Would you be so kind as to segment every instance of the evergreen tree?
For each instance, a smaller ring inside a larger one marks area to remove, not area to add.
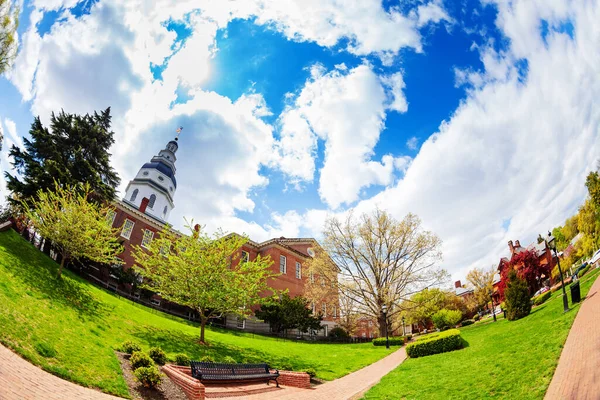
[[[514,269],[512,269],[508,274],[508,280],[506,289],[504,293],[505,295],[505,302],[508,320],[515,320],[528,316],[531,310],[531,304],[529,296],[529,291],[527,282],[519,277]]]
[[[308,306],[308,301],[301,296],[291,298],[286,292],[279,298],[269,300],[262,304],[260,309],[255,312],[255,316],[269,324],[273,332],[279,333],[291,329],[297,329],[302,332],[307,332],[310,330],[319,330],[322,328],[320,324],[322,320],[322,316],[313,316],[312,311]]]
[[[52,112],[50,130],[43,126],[39,117],[35,118],[30,130],[31,140],[24,138],[25,151],[13,145],[10,151],[14,166],[20,177],[5,172],[7,187],[13,194],[11,201],[32,204],[38,190],[46,191],[54,189],[56,183],[74,187],[81,183],[89,184],[95,201],[112,201],[115,195],[115,187],[119,184],[120,180],[116,172],[111,166],[109,148],[114,142],[113,133],[110,129],[111,122],[110,107],[99,113],[80,115],[69,114],[62,111],[57,115]]]

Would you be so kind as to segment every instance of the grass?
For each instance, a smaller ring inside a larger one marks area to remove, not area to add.
[[[533,309],[528,317],[515,321],[509,321],[502,318],[495,323],[489,319],[460,329],[461,335],[468,343],[468,347],[457,351],[414,359],[409,359],[385,377],[365,395],[363,399],[487,399],[491,398],[524,399],[542,399],[550,383],[568,333],[581,304],[572,305],[569,312],[563,313],[562,291],[557,291],[543,304]],[[599,274],[598,269],[581,278],[582,300]]]
[[[55,279],[58,265],[12,231],[0,233],[0,342],[18,353],[31,362],[54,374],[82,385],[97,388],[105,392],[125,397],[130,397],[114,351],[124,340],[138,341],[145,351],[154,346],[159,346],[172,358],[176,353],[184,353],[194,360],[208,354],[219,361],[228,355],[239,362],[250,361],[266,362],[275,367],[300,371],[313,368],[317,377],[326,380],[334,379],[370,364],[393,351],[367,344],[321,344],[286,341],[245,333],[208,328],[206,334],[209,346],[198,345],[199,325],[164,314],[118,297],[95,286],[68,271],[63,272],[63,279]]]

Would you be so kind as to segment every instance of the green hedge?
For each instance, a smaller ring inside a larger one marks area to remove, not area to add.
[[[540,305],[544,303],[545,301],[551,297],[552,293],[551,291],[547,291],[537,296],[532,299],[534,305]]]
[[[392,336],[394,337],[389,337],[389,345],[392,346],[402,346],[405,342],[405,338],[402,336]],[[386,338],[384,337],[382,338],[376,338],[372,340],[373,345],[376,346],[386,346]]]
[[[422,339],[410,344],[406,347],[406,351],[409,357],[414,358],[426,356],[456,350],[463,347],[463,340],[460,335],[460,331],[456,328],[433,335],[426,335],[429,337],[423,337]]]
[[[590,264],[578,272],[578,278],[584,277],[583,276],[587,273],[588,273],[590,269],[593,266]]]
[[[466,320],[465,320],[461,322],[461,326],[464,327],[469,325],[474,324],[475,321],[472,319],[468,319]]]

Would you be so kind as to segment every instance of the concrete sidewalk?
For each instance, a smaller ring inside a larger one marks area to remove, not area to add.
[[[579,310],[571,329],[560,357],[558,365],[545,397],[546,400],[556,400],[571,399],[575,400],[600,399],[600,292],[600,279],[596,279]]]

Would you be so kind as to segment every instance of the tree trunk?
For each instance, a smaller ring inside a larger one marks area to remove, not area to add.
[[[62,273],[62,270],[64,266],[66,258],[67,257],[63,254],[61,258],[61,261],[59,267],[58,273],[58,277],[60,278]]]
[[[387,321],[386,323],[386,319],[382,314],[379,318],[379,336],[384,338],[386,335],[385,328]]]
[[[207,320],[207,318],[201,317],[201,325],[200,330],[201,328],[200,337],[200,342],[203,344],[205,344],[205,327]]]

